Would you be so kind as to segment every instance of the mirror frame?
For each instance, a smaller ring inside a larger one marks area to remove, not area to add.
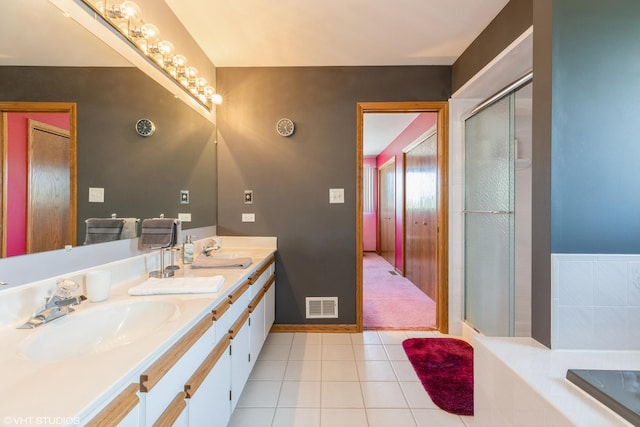
[[[0,228],[0,256],[6,259],[7,235],[6,231],[7,227],[7,192],[8,188],[7,171],[7,146],[6,142],[7,136],[4,131],[6,119],[6,113],[15,112],[69,113],[69,133],[71,152],[71,161],[73,165],[71,169],[71,184],[70,191],[71,205],[70,220],[77,239],[77,148],[77,107],[76,103],[68,102],[0,102],[0,136],[0,162],[1,166],[0,175],[0,190],[1,194],[0,201],[0,213],[2,217]]]

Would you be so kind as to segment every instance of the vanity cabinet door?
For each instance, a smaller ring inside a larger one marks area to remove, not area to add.
[[[231,389],[231,357],[229,353],[230,347],[230,336],[226,335],[218,344],[203,363],[196,371],[184,387],[188,397],[187,402],[189,425],[193,427],[203,426],[218,427],[225,427],[230,419],[231,411],[230,393]]]
[[[265,340],[273,325],[275,320],[275,275],[272,275],[265,287],[266,289],[264,298],[265,308],[265,313],[264,330]]]
[[[265,340],[264,328],[265,322],[265,307],[264,292],[262,292],[260,300],[252,309],[249,319],[250,339],[250,354],[249,359],[250,369],[253,369],[254,366]]]
[[[231,411],[234,410],[246,382],[249,376],[251,368],[249,360],[250,354],[250,338],[249,313],[248,308],[243,315],[234,325],[230,331],[232,337],[230,353],[231,351]]]

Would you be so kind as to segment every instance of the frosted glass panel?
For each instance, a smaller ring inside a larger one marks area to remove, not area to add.
[[[515,162],[513,150],[513,95],[509,95],[486,109],[466,120],[465,127],[465,320],[482,333],[491,336],[512,336],[514,327],[513,277],[514,233],[514,170]]]

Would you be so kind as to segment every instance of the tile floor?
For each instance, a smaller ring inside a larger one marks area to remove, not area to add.
[[[430,337],[443,336],[437,332],[406,331],[367,331],[357,334],[301,333],[273,333],[269,335],[231,419],[228,427],[470,427],[474,417],[462,417],[444,412],[435,406],[419,381],[401,345],[404,339],[415,337]]]

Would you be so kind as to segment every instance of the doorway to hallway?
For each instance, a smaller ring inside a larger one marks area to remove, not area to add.
[[[433,270],[432,282],[434,290],[431,308],[432,321],[430,326],[425,326],[423,321],[414,321],[417,328],[435,328],[446,333],[448,329],[447,250],[447,164],[447,102],[398,103],[358,103],[357,170],[357,220],[356,243],[357,262],[356,266],[357,324],[361,331],[364,325],[363,310],[366,301],[365,294],[370,295],[369,289],[363,290],[364,263],[363,237],[362,170],[363,160],[364,118],[365,114],[435,113],[430,115],[434,117],[433,147],[434,151],[427,161],[432,163],[433,169],[422,165],[411,173],[422,179],[417,188],[423,187],[431,179],[434,185],[426,192],[432,197],[431,202],[432,219],[421,218],[422,227],[433,225],[432,241],[434,245],[430,256],[424,245],[414,242],[414,250],[418,249],[431,258],[431,262],[422,262]],[[406,259],[407,253],[405,233],[408,227],[407,218],[407,209],[412,209],[405,201],[407,191],[416,191],[405,186],[406,166],[405,160],[406,152],[380,159],[379,170],[393,157],[396,164],[395,190],[401,194],[396,199],[393,228],[396,232],[395,259],[390,257],[388,273],[410,283],[407,279],[403,277],[407,264]],[[382,233],[390,228],[384,226],[383,201],[384,196],[380,195],[378,202],[379,212],[379,233],[376,249],[381,255]],[[413,148],[419,145],[425,138],[418,140],[415,134]],[[418,290],[427,302],[429,297],[412,284],[414,290]],[[428,302],[423,311],[429,312]],[[378,327],[393,326],[395,325],[374,325]],[[384,185],[381,178],[380,189]],[[401,288],[389,289],[395,291]],[[412,325],[402,325],[406,328]]]

